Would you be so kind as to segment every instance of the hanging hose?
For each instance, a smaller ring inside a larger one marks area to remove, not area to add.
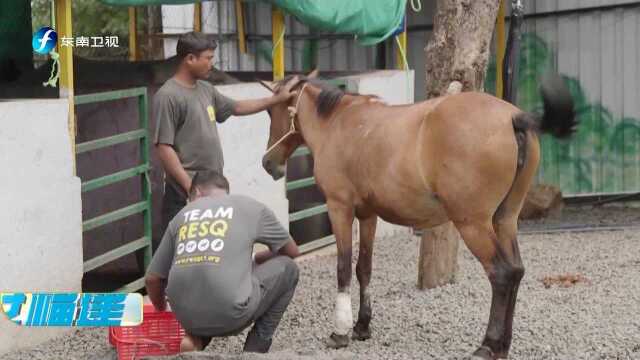
[[[408,63],[406,55],[405,50],[401,45],[399,38],[399,34],[398,36],[395,36],[395,40],[401,55],[403,63],[404,70],[408,71],[409,70]]]
[[[512,7],[512,11],[508,38],[505,52],[506,54],[503,63],[503,99],[513,104],[517,101],[517,88],[518,66],[521,35],[521,26],[523,18],[523,6],[521,0],[512,0],[511,3]]]
[[[396,45],[397,45],[401,55],[404,66],[405,73],[407,76],[406,85],[407,83],[406,88],[407,95],[408,97],[410,93],[410,89],[409,68],[408,63],[406,55],[405,50],[401,45],[399,38],[399,36],[395,36]]]
[[[276,43],[273,44],[272,53],[272,59],[275,54],[275,52],[277,48],[284,39],[285,35],[285,27],[283,27],[282,31],[276,42]]]
[[[416,12],[420,12],[422,9],[422,5],[421,0],[411,0],[410,3],[413,11]],[[417,6],[416,4],[417,2]]]
[[[53,50],[48,54],[50,54],[52,61],[51,73],[49,78],[47,82],[43,82],[43,86],[47,86],[56,87],[57,85],[58,80],[60,71],[59,54]]]

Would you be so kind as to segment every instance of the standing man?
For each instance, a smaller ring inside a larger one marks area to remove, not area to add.
[[[164,84],[155,95],[153,101],[156,117],[156,129],[155,138],[156,152],[166,173],[162,209],[162,234],[172,218],[185,206],[194,171],[205,170],[212,170],[223,173],[224,161],[216,124],[224,122],[232,115],[247,115],[265,110],[277,103],[290,99],[293,94],[285,90],[271,97],[251,100],[235,101],[221,94],[207,81],[212,68],[212,61],[217,44],[201,33],[191,32],[180,36],[177,45],[177,55],[179,64],[175,75]],[[154,241],[153,247],[154,253],[159,245]]]
[[[147,271],[145,282],[148,295],[155,308],[161,311],[166,308],[166,294],[174,314],[187,333],[181,343],[181,352],[204,349],[213,337],[236,335],[251,324],[255,323],[248,335],[244,347],[245,352],[268,352],[275,331],[294,294],[298,279],[298,267],[292,259],[300,255],[297,246],[269,208],[247,196],[229,195],[229,185],[225,177],[214,171],[196,172],[192,181],[189,204],[171,221]],[[254,242],[265,244],[271,249],[255,254],[256,266],[252,265],[252,254]]]

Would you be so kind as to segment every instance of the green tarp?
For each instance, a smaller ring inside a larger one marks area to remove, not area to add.
[[[159,5],[179,5],[196,3],[202,1],[192,0],[98,0],[101,2],[108,5],[119,6],[136,6]]]
[[[383,41],[395,32],[402,22],[405,12],[406,0],[253,0],[267,2],[282,9],[313,29],[339,33],[354,34],[362,45],[371,45]]]
[[[313,29],[335,33],[348,34],[354,34],[359,42],[363,45],[372,45],[384,40],[393,34],[402,23],[407,0],[248,0],[252,2],[260,1],[274,5]],[[193,0],[100,0],[101,2],[112,5],[125,5],[129,6],[142,5],[175,4],[193,3]]]

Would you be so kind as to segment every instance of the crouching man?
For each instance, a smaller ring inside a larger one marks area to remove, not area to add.
[[[156,309],[161,311],[166,308],[167,298],[176,317],[187,333],[181,344],[181,351],[203,350],[213,338],[236,335],[253,323],[244,345],[244,352],[268,352],[275,331],[294,293],[298,280],[298,267],[292,259],[300,255],[297,246],[271,210],[257,201],[245,196],[229,195],[229,184],[225,177],[216,171],[197,172],[193,179],[189,196],[190,202],[171,221],[147,271],[146,278],[147,293]],[[253,264],[252,257],[254,241],[266,245],[271,249],[256,254]]]

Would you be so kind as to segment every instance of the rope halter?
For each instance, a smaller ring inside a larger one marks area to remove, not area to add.
[[[308,83],[305,83],[298,94],[294,107],[289,106],[288,109],[289,114],[290,126],[289,131],[284,135],[276,142],[266,150],[265,155],[269,154],[274,148],[284,141],[290,136],[299,133],[295,125],[295,121],[301,97]]]

